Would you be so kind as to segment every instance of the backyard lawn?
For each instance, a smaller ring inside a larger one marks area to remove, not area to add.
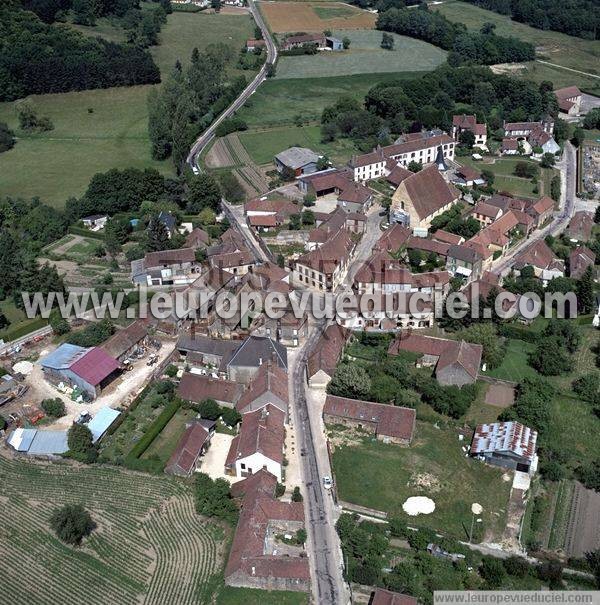
[[[320,126],[307,126],[301,127],[289,126],[261,131],[246,131],[238,135],[240,140],[254,162],[260,165],[272,163],[275,155],[287,148],[293,146],[307,147],[316,152],[326,155],[334,162],[346,162],[356,150],[349,140],[340,140],[327,144],[321,143]]]
[[[446,53],[437,47],[422,41],[394,34],[395,45],[392,51],[381,49],[381,32],[373,30],[357,30],[355,31],[334,31],[333,35],[341,39],[347,36],[351,41],[349,49],[337,52],[321,52],[315,55],[289,56],[281,56],[277,66],[277,79],[321,77],[359,74],[364,73],[370,74],[408,70],[415,71],[431,71],[445,61]]]
[[[502,480],[503,470],[486,465],[479,461],[467,458],[461,448],[466,443],[458,441],[458,433],[452,428],[437,428],[431,424],[418,421],[413,444],[408,448],[365,438],[360,445],[337,446],[332,457],[339,496],[342,500],[384,511],[409,521],[411,525],[431,527],[443,534],[461,539],[467,538],[471,516],[470,507],[476,501],[483,506],[483,529],[486,540],[499,539],[504,526],[511,482]],[[431,515],[409,517],[402,511],[402,505],[409,496],[428,496],[435,501],[436,509]]]
[[[197,412],[192,409],[186,409],[180,408],[151,444],[141,457],[143,459],[150,459],[159,460],[165,466],[174,451],[179,440],[184,433],[186,423],[197,417]]]
[[[508,339],[506,354],[502,363],[499,367],[485,372],[484,375],[505,380],[516,382],[521,382],[524,378],[536,376],[538,372],[528,365],[528,355],[536,349],[534,344],[515,339]]]
[[[240,588],[225,586],[220,591],[217,596],[216,605],[306,605],[308,602],[308,595],[300,592],[282,591],[270,591],[246,588]]]
[[[451,20],[465,24],[468,28],[479,30],[484,23],[490,22],[496,25],[496,34],[516,37],[534,44],[540,59],[562,66],[600,76],[599,62],[600,52],[598,42],[575,37],[553,31],[537,29],[510,19],[509,17],[486,10],[465,2],[443,2],[434,8]],[[526,68],[520,75],[536,81],[550,80],[558,87],[570,85],[577,85],[588,90],[595,88],[600,92],[600,81],[596,78],[592,78],[576,73],[535,62],[525,64]],[[511,67],[511,71],[518,76],[520,72]]]

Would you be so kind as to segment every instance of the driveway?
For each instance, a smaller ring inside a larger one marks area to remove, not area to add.
[[[205,454],[200,460],[200,466],[199,471],[207,474],[213,479],[224,478],[232,484],[243,479],[225,474],[224,469],[226,459],[233,439],[232,435],[221,433],[215,433],[211,439],[210,446]]]

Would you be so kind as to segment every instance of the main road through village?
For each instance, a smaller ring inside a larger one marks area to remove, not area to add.
[[[299,448],[305,496],[305,511],[308,522],[308,549],[311,569],[313,600],[320,605],[344,605],[349,602],[349,591],[342,574],[343,566],[341,549],[335,526],[339,512],[329,491],[324,489],[322,481],[323,476],[332,474],[328,457],[326,439],[321,427],[319,416],[320,410],[310,408],[307,398],[307,359],[327,326],[326,321],[313,323],[309,336],[303,346],[290,355],[289,372],[291,387],[291,412]],[[566,143],[564,156],[559,165],[562,179],[562,191],[560,208],[548,225],[534,234],[531,238],[520,243],[493,266],[493,272],[502,273],[510,266],[510,262],[516,255],[528,249],[535,241],[564,229],[575,209],[576,178],[576,152],[571,143]],[[266,78],[268,67],[276,62],[277,51],[273,38],[253,0],[248,0],[249,9],[261,30],[267,46],[267,59],[262,69],[236,100],[194,143],[186,160],[195,173],[199,172],[198,157],[214,138],[217,126],[225,119],[236,113]],[[354,261],[348,272],[345,284],[350,284],[356,270],[366,259],[380,233],[378,212],[372,208],[368,221],[366,232],[357,248]],[[242,234],[260,262],[268,260],[267,255],[249,229],[241,211],[224,201],[224,210],[231,222]]]
[[[309,354],[325,328],[325,323],[313,325],[309,336],[303,346],[290,356],[289,371],[291,383],[291,410],[299,448],[305,496],[305,511],[308,522],[308,548],[311,571],[313,600],[320,605],[344,605],[349,602],[348,589],[343,579],[341,548],[335,528],[336,512],[332,497],[323,487],[322,475],[331,474],[325,438],[314,415],[316,410],[309,410],[306,395],[306,362]],[[199,172],[198,157],[214,138],[217,126],[225,119],[235,114],[266,78],[268,67],[276,62],[277,51],[273,38],[253,0],[248,0],[248,5],[255,21],[261,30],[267,47],[267,59],[262,69],[231,106],[224,111],[219,117],[195,142],[188,155],[187,162],[195,173]],[[224,210],[231,222],[242,233],[258,261],[267,260],[267,255],[250,232],[242,214],[224,200]],[[360,247],[366,249],[366,244]]]

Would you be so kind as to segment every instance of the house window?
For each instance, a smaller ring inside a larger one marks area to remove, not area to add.
[[[246,466],[245,463],[241,463],[240,466],[241,470],[246,470]]]

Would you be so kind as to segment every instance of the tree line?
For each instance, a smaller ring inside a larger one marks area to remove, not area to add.
[[[398,134],[420,131],[424,128],[441,128],[447,131],[451,128],[453,115],[459,111],[476,114],[479,122],[485,121],[492,132],[501,129],[503,120],[512,121],[540,120],[545,115],[557,116],[558,107],[551,82],[543,82],[539,85],[529,81],[519,80],[506,75],[495,74],[486,66],[455,67],[444,65],[425,76],[381,82],[369,90],[363,103],[348,97],[342,97],[333,105],[325,108],[321,117],[321,133],[323,141],[332,141],[340,137],[351,138],[359,150],[366,151],[379,144],[390,144]]]
[[[145,50],[132,45],[119,44],[98,38],[89,38],[66,25],[47,25],[36,14],[24,10],[15,0],[6,0],[0,8],[0,21],[2,25],[2,34],[0,38],[0,101],[10,101],[32,94],[57,93],[71,91],[155,83],[160,82],[160,73],[150,54]]]
[[[178,61],[171,73],[159,91],[151,91],[148,99],[149,115],[149,133],[151,141],[153,158],[161,160],[171,157],[177,170],[181,171],[193,141],[239,95],[246,85],[246,80],[243,75],[231,80],[226,77],[225,69],[234,57],[233,50],[226,44],[210,44],[201,54],[196,47],[192,53],[190,66],[185,71]]]
[[[529,61],[535,59],[535,47],[530,43],[515,38],[496,35],[494,24],[485,24],[479,32],[469,31],[464,24],[452,22],[439,12],[429,10],[426,5],[420,5],[417,10],[412,9],[392,8],[378,15],[376,25],[378,29],[412,37],[423,40],[449,51],[448,62],[456,66],[464,63],[489,64]]]
[[[509,16],[516,21],[524,23],[538,29],[558,31],[570,35],[592,40],[600,38],[600,3],[596,0],[465,0],[470,3],[480,7],[500,14]]]

